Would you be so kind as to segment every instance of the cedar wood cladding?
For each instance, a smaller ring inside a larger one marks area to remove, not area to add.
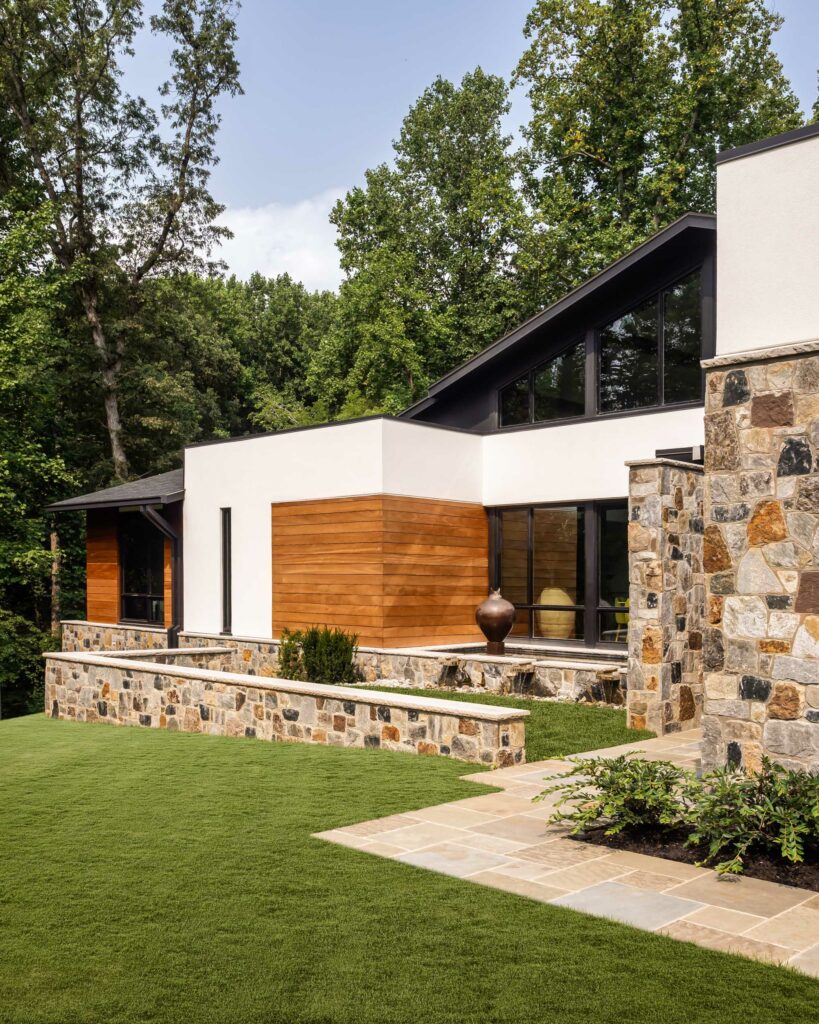
[[[357,633],[362,646],[407,646],[472,641],[483,638],[474,621],[475,608],[487,595],[488,567],[488,521],[485,509],[478,504],[382,495],[272,504],[273,635],[277,637],[282,629],[326,625]]]
[[[92,509],[87,511],[86,534],[87,604],[86,615],[87,621],[114,624],[120,621],[120,573],[118,527],[118,511],[114,509]],[[172,623],[172,549],[170,539],[164,539],[164,624],[167,629]]]

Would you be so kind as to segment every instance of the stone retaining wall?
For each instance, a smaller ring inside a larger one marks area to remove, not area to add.
[[[792,767],[819,767],[819,342],[784,355],[775,351],[732,359],[720,358],[706,363],[706,483],[704,556],[707,584],[707,618],[704,652],[705,698],[703,761],[706,767],[732,762],[756,769],[763,754]]]
[[[702,656],[705,592],[702,558],[703,544],[703,467],[661,459],[629,463],[629,523],[628,532],[630,583],[628,689],[628,717],[630,727],[651,729],[659,735],[699,726],[703,703],[703,679]]]
[[[609,702],[621,699],[620,676],[625,670],[625,659],[586,663],[554,658],[493,658],[478,654],[408,649],[383,650],[360,647],[356,659],[365,681],[397,680],[416,688],[447,688],[468,686],[501,694],[516,694],[575,701],[584,699]],[[166,631],[148,631],[138,627],[115,626],[66,620],[63,625],[62,646],[65,651],[94,651],[165,646]],[[278,641],[257,638],[242,638],[183,631],[180,635],[180,646],[231,648],[237,652],[230,671],[270,678],[277,676]]]
[[[246,676],[124,657],[111,657],[73,652],[45,654],[45,714],[55,718],[268,740],[374,748],[443,756],[498,767],[524,762],[524,721],[529,712],[460,702],[289,681],[249,680]]]

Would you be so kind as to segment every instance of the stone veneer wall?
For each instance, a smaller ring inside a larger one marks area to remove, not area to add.
[[[412,753],[442,755],[461,760],[500,767],[524,762],[525,711],[421,698],[289,681],[249,680],[247,676],[83,653],[54,653],[46,656],[45,711],[50,717],[228,736],[352,747],[381,748]]]
[[[793,767],[819,767],[819,343],[731,359],[724,357],[706,362],[706,521],[704,537],[708,626],[704,635],[705,695],[703,762],[706,768],[728,762],[757,768],[762,754]]]
[[[629,463],[629,523],[628,532],[630,576],[629,641],[627,704],[629,727],[651,729],[659,735],[695,727],[700,723],[703,701],[702,642],[705,591],[702,560],[703,538],[703,467],[666,460]]]
[[[624,661],[589,663],[563,663],[559,660],[510,658],[501,660],[478,655],[360,648],[357,657],[364,681],[399,680],[418,688],[451,688],[455,686],[469,686],[495,693],[512,693],[564,700],[608,700],[619,695],[619,677],[624,668]],[[166,633],[160,629],[155,635],[137,627],[114,626],[66,620],[62,625],[62,650],[67,651],[100,651],[165,645]],[[230,671],[271,678],[277,675],[278,641],[184,632],[180,634],[180,646],[231,647],[237,652]],[[145,637],[155,642],[145,644]]]

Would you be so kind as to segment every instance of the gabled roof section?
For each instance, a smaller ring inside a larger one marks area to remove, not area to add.
[[[716,215],[693,213],[686,214],[652,236],[625,255],[548,307],[441,378],[429,387],[427,396],[405,410],[400,416],[410,416],[427,408],[433,399],[477,370],[499,357],[533,333],[565,313],[574,306],[590,298],[596,290],[608,284],[619,275],[656,255],[658,251],[691,229],[711,231],[716,231]]]
[[[70,498],[47,506],[47,511],[74,511],[101,508],[114,508],[133,505],[163,505],[182,500],[184,495],[183,469],[177,469],[108,488],[95,492]]]

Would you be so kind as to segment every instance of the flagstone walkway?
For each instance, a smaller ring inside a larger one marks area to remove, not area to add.
[[[556,796],[534,804],[531,798],[543,791],[545,779],[571,767],[568,761],[549,760],[468,775],[464,778],[499,787],[504,790],[319,833],[318,838],[539,901],[615,920],[684,941],[769,962],[788,965],[819,978],[819,894],[754,878],[720,879],[712,870],[626,851],[616,851],[566,838],[567,827],[548,824]],[[581,756],[613,756],[632,749],[651,759],[664,759],[691,768],[698,766],[700,732],[688,732],[594,752]]]

